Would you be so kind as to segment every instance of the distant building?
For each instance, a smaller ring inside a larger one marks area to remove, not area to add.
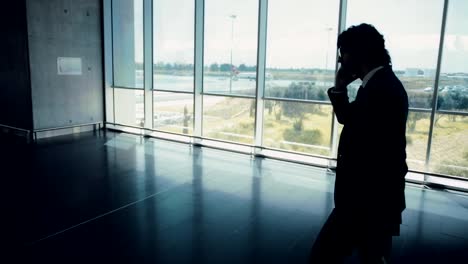
[[[436,70],[434,69],[425,69],[423,70],[424,72],[424,77],[434,77],[436,74]]]
[[[420,70],[416,68],[406,68],[404,75],[406,77],[414,77],[419,76]]]
[[[404,76],[407,77],[434,77],[436,73],[436,71],[435,69],[431,69],[413,68],[406,68],[405,71]]]
[[[445,73],[445,77],[449,78],[464,79],[468,79],[468,73],[447,73],[446,75]]]

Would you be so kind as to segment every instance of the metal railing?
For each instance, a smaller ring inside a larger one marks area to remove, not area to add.
[[[20,128],[12,126],[1,124],[0,125],[1,128],[5,128],[11,130],[19,131],[27,134],[26,135],[26,136],[28,140],[30,140],[31,132],[31,130]]]
[[[34,138],[33,136],[33,141],[37,141],[37,133],[39,133],[51,131],[67,129],[71,129],[79,127],[89,126],[93,126],[93,130],[96,130],[96,125],[98,130],[101,130],[103,122],[95,122],[91,123],[87,123],[74,125],[66,126],[54,127],[50,128],[36,129],[32,130]]]

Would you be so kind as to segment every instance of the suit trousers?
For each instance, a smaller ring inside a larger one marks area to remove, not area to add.
[[[365,226],[353,223],[351,219],[343,215],[335,208],[334,208],[317,237],[310,253],[309,263],[319,264],[326,263],[328,264],[343,263],[346,257],[350,256],[357,249],[361,263],[389,263],[392,244],[392,235],[375,232],[366,232]]]

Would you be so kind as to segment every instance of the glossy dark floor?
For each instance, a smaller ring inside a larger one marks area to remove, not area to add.
[[[8,240],[9,248],[19,259],[36,263],[62,262],[101,263],[117,262],[122,263],[305,263],[309,249],[333,206],[333,175],[324,169],[267,159],[254,159],[250,156],[167,141],[101,131],[38,141],[34,146],[2,140],[1,150],[4,212],[6,217],[4,237]],[[468,263],[468,197],[448,192],[429,190],[407,185],[407,203],[401,237],[394,237],[393,263]],[[351,257],[348,263],[357,263],[355,257]]]

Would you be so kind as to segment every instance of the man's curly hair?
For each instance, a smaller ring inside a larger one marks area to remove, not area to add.
[[[340,49],[341,53],[349,53],[356,57],[363,62],[367,63],[372,66],[378,66],[382,65],[384,66],[391,65],[391,58],[385,46],[385,41],[383,35],[379,33],[373,25],[363,23],[359,25],[350,27],[339,35],[337,43],[338,49]]]

